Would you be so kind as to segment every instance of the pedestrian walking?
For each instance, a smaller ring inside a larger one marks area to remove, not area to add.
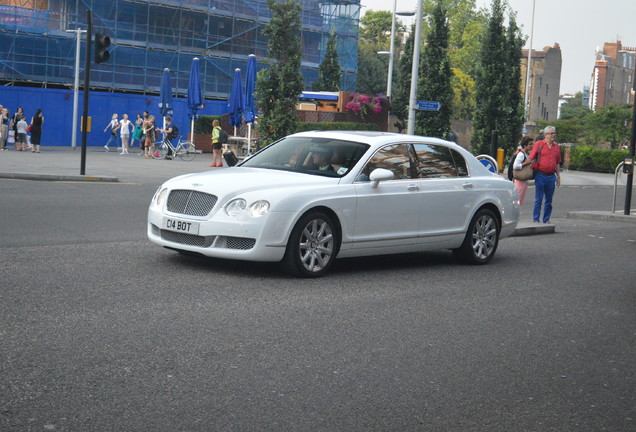
[[[119,154],[128,154],[128,146],[132,124],[129,120],[127,114],[123,114],[122,119],[120,123],[120,136],[122,143],[122,152]]]
[[[3,108],[0,112],[0,147],[2,151],[7,151],[6,145],[9,129],[10,120],[8,108]]]
[[[38,108],[34,116],[32,117],[30,125],[31,125],[31,136],[32,152],[40,153],[40,149],[42,129],[44,121],[44,117],[40,108]]]
[[[135,140],[139,141],[140,150],[143,154],[143,148],[144,146],[141,140],[143,132],[143,119],[141,114],[137,112],[137,115],[134,126],[134,129],[132,133],[131,141],[130,146],[132,150]]]
[[[560,185],[560,169],[561,157],[559,145],[555,142],[556,130],[554,126],[546,126],[544,130],[545,139],[536,142],[533,147],[529,157],[536,162],[532,167],[536,169],[535,184],[535,199],[533,213],[533,221],[537,223],[551,223],[550,219],[553,207],[552,204],[555,188]],[[541,212],[543,204],[543,219],[541,219]]]
[[[146,158],[150,160],[151,154],[151,148],[155,140],[155,118],[153,115],[149,115],[144,122],[144,127],[143,127],[145,138],[145,142],[144,153]]]
[[[109,149],[109,145],[114,142],[117,143],[117,137],[116,132],[119,127],[120,127],[118,119],[118,114],[114,113],[112,116],[111,120],[108,124],[104,130],[105,133],[110,127],[111,131],[111,135],[108,141],[107,142],[104,146],[104,147],[108,153]]]
[[[25,115],[21,114],[16,117],[17,121],[16,126],[17,135],[16,133],[16,141],[15,146],[17,151],[21,151],[26,150],[27,142],[27,124],[25,120]]]
[[[528,154],[531,150],[533,146],[533,141],[532,137],[524,136],[521,141],[520,147],[513,164],[513,170],[519,170],[528,165],[532,164],[532,160],[528,156]],[[515,178],[513,181],[518,193],[520,205],[523,205],[528,186],[528,180],[520,180]]]

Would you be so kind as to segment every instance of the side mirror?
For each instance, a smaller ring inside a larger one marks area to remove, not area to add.
[[[380,181],[385,181],[394,179],[394,173],[386,169],[381,168],[377,168],[372,171],[369,177],[370,181],[373,182],[372,188],[377,188]]]

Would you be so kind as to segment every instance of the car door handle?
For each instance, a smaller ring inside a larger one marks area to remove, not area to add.
[[[412,185],[414,184],[410,185],[407,188],[408,191],[416,191],[420,190],[420,189],[419,185]]]
[[[474,185],[473,183],[466,183],[462,184],[462,186],[464,189],[471,189],[475,186]]]

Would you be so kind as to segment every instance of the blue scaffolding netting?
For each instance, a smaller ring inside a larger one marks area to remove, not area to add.
[[[86,28],[87,9],[92,12],[93,31],[110,36],[112,42],[110,59],[107,63],[91,65],[91,88],[111,91],[158,94],[163,68],[170,68],[175,95],[186,95],[192,58],[200,57],[202,88],[205,99],[223,99],[228,97],[234,68],[245,68],[249,54],[256,54],[258,61],[267,58],[267,40],[261,32],[271,16],[265,0],[6,0],[0,8],[0,80],[4,84],[33,83],[47,85],[73,86],[75,70],[76,34],[70,31]],[[358,29],[360,14],[359,0],[297,0],[302,8],[302,72],[308,90],[317,78],[319,64],[325,53],[330,32],[335,30],[343,78],[342,90],[353,91],[355,87]],[[81,46],[82,70],[85,45],[83,37]]]

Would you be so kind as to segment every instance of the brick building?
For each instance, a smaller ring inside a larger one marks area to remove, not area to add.
[[[633,88],[633,83],[636,58],[636,47],[623,47],[621,41],[604,43],[603,50],[596,53],[596,59],[591,79],[589,106],[593,111],[596,107],[602,107],[608,105],[620,105],[630,103],[634,100],[630,90]]]
[[[561,49],[557,42],[551,47],[547,46],[541,51],[533,50],[531,59],[529,95],[528,102],[528,123],[533,125],[536,120],[552,121],[557,119],[558,114],[560,85],[562,61]],[[523,50],[521,62],[522,84],[522,90],[525,100],[527,71],[528,55],[528,50]]]

